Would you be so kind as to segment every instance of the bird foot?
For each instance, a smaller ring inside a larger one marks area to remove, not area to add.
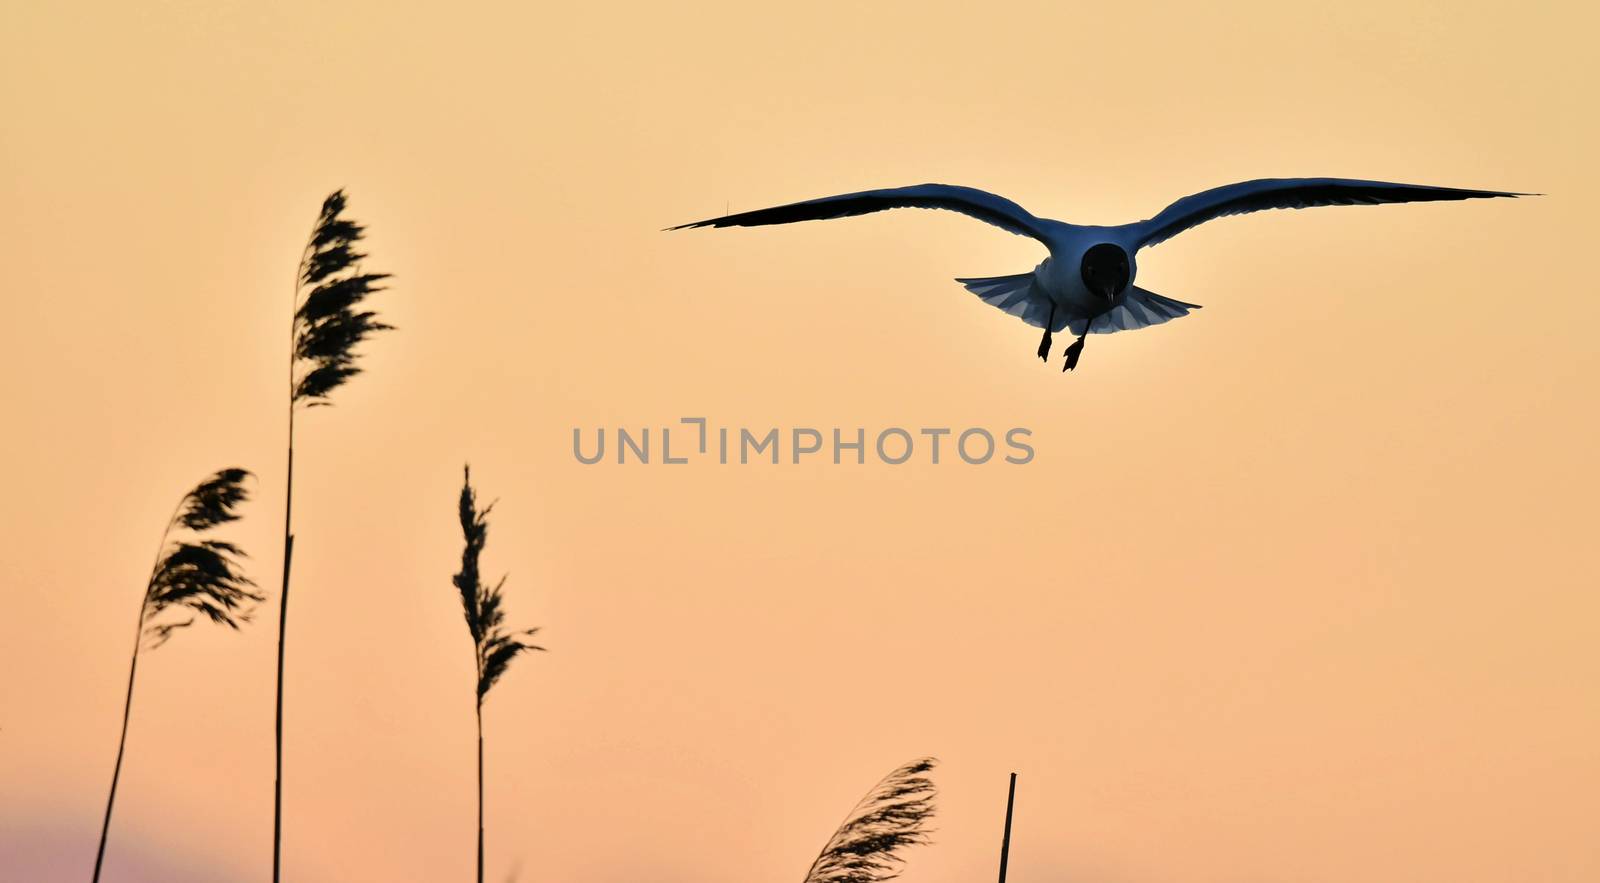
[[[1044,361],[1048,361],[1049,352],[1052,346],[1052,335],[1050,330],[1046,328],[1037,353],[1040,359]]]
[[[1063,372],[1074,370],[1077,365],[1082,352],[1084,348],[1084,339],[1080,338],[1067,348],[1066,353],[1066,357],[1063,368]]]

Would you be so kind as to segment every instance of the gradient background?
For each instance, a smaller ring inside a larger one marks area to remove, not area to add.
[[[451,578],[460,550],[453,509],[464,459],[497,509],[484,566],[505,572],[513,622],[544,625],[551,653],[518,663],[487,704],[490,878],[605,883],[797,880],[851,803],[894,764],[927,752],[943,758],[937,844],[910,853],[906,883],[984,880],[994,873],[1007,771],[1021,771],[1012,881],[1591,881],[1600,875],[1600,740],[1594,387],[1597,15],[1589,5],[1355,2],[1296,12],[1274,2],[1172,8],[1051,3],[972,12],[963,4],[608,6],[175,3],[6,5],[0,16],[0,391],[6,404],[0,571],[0,878],[86,879],[115,748],[131,623],[161,524],[176,496],[212,469],[237,462],[260,473],[257,499],[237,531],[259,583],[277,592],[289,280],[320,198],[346,186],[377,268],[397,275],[377,306],[400,329],[367,345],[366,373],[301,423],[287,709],[286,878],[297,881],[470,879],[473,851],[472,661]],[[907,212],[795,228],[661,234],[668,223],[860,188],[940,181],[992,188],[1041,214],[1094,224],[1145,218],[1179,195],[1237,179],[1337,175],[1550,193],[1544,199],[1260,214],[1209,224],[1141,256],[1141,285],[1208,309],[1158,329],[1093,339],[1076,376],[1033,358],[1038,333],[963,292],[950,277],[1028,271],[1040,248],[957,215]],[[106,880],[265,880],[270,852],[275,599],[241,635],[196,627],[143,659]],[[1030,426],[1039,455],[1031,465],[581,466],[570,455],[571,427],[658,426],[701,414],[720,426]]]

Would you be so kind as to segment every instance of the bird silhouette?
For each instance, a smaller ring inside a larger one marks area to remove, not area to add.
[[[1438,187],[1338,178],[1255,179],[1219,187],[1179,199],[1148,220],[1114,226],[1085,226],[1037,217],[1008,199],[974,188],[941,184],[926,184],[836,195],[678,225],[668,230],[710,227],[760,226],[857,216],[895,208],[917,208],[955,211],[1042,243],[1050,254],[1031,271],[1014,275],[956,279],[985,302],[1044,330],[1036,355],[1047,362],[1054,332],[1070,331],[1077,339],[1066,349],[1063,371],[1076,369],[1089,333],[1107,334],[1161,324],[1200,308],[1135,286],[1138,252],[1211,219],[1271,209],[1457,200],[1535,195],[1523,193]]]

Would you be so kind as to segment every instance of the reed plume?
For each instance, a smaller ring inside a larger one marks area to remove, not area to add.
[[[880,883],[897,877],[904,859],[899,853],[906,847],[927,842],[927,822],[934,814],[935,785],[925,774],[937,763],[934,758],[921,758],[899,767],[879,782],[855,807],[827,843],[807,873],[804,883]]]
[[[246,554],[235,544],[205,537],[216,527],[239,519],[237,508],[250,497],[243,481],[252,474],[241,468],[227,468],[201,482],[180,499],[164,529],[140,608],[130,668],[119,744],[94,866],[93,881],[100,879],[126,741],[137,662],[141,648],[152,650],[166,642],[175,631],[192,625],[199,616],[234,629],[249,621],[254,605],[264,598],[253,590],[254,584],[241,570],[240,561]],[[189,611],[188,619],[177,619],[172,612]],[[174,530],[187,534],[185,538],[172,540]]]
[[[516,657],[528,651],[541,651],[546,648],[527,642],[540,630],[536,628],[510,632],[504,625],[505,614],[502,605],[503,576],[491,587],[482,582],[479,559],[487,540],[488,518],[494,503],[479,510],[475,491],[470,482],[470,467],[464,467],[464,482],[459,501],[459,518],[465,541],[461,561],[461,569],[452,579],[459,593],[467,625],[474,643],[476,664],[477,771],[478,830],[477,835],[477,882],[484,883],[484,765],[482,713],[485,697]]]
[[[282,825],[283,685],[286,629],[293,545],[292,514],[295,416],[298,408],[330,405],[332,392],[360,372],[355,349],[370,336],[392,327],[377,320],[377,313],[361,308],[368,296],[384,289],[377,284],[391,274],[361,272],[360,263],[367,256],[356,250],[366,228],[345,216],[346,196],[341,189],[326,197],[297,267],[293,289],[289,381],[288,448],[276,690],[273,864],[272,881],[280,880]]]

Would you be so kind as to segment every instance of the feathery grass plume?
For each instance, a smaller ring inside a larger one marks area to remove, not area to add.
[[[362,272],[360,262],[367,256],[356,249],[366,228],[345,216],[347,198],[341,189],[326,197],[297,267],[293,292],[289,378],[288,448],[276,690],[273,864],[272,880],[277,883],[281,876],[283,713],[283,685],[286,627],[293,545],[292,518],[295,413],[299,407],[329,406],[331,393],[361,371],[355,349],[370,336],[393,327],[378,321],[376,313],[361,308],[367,296],[385,289],[377,284],[391,274]]]
[[[360,272],[359,263],[365,256],[354,248],[364,235],[363,226],[343,216],[347,200],[341,189],[325,199],[316,225],[306,247],[297,278],[294,323],[294,361],[297,366],[293,380],[292,400],[312,406],[331,404],[329,394],[362,370],[356,365],[355,347],[376,332],[393,329],[378,320],[375,312],[359,309],[367,296],[383,289],[376,284],[392,274]]]
[[[254,606],[264,598],[254,590],[254,584],[241,570],[240,561],[246,554],[233,543],[201,537],[215,528],[239,519],[237,508],[250,498],[244,482],[252,473],[236,467],[219,471],[182,497],[165,526],[140,609],[130,667],[121,733],[92,879],[100,879],[126,740],[139,650],[152,650],[167,641],[176,630],[190,626],[201,613],[209,620],[236,629],[249,619]],[[174,610],[187,610],[192,614],[185,621],[163,616]],[[186,531],[189,537],[172,541],[173,530]]]
[[[482,581],[479,558],[487,542],[488,518],[494,503],[479,510],[468,467],[464,467],[464,482],[459,501],[459,518],[465,540],[459,573],[453,575],[453,583],[459,592],[467,624],[475,646],[476,666],[476,706],[478,749],[478,802],[477,881],[482,883],[484,876],[484,789],[482,708],[485,697],[516,657],[525,652],[546,649],[526,641],[538,632],[537,628],[515,631],[505,629],[502,602],[503,575],[491,588]]]
[[[903,858],[899,853],[905,846],[927,843],[927,822],[934,814],[935,785],[925,775],[936,763],[935,758],[921,758],[899,767],[878,783],[855,807],[825,846],[807,873],[804,883],[880,883],[898,876]]]

